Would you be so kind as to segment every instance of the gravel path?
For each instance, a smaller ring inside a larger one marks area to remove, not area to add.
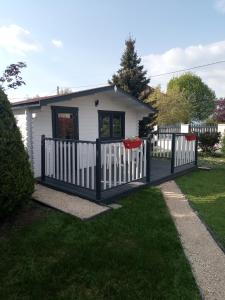
[[[79,197],[70,195],[44,186],[39,184],[35,185],[35,191],[33,194],[33,198],[40,202],[75,216],[83,220],[91,218],[106,211],[110,209],[109,207],[103,206],[89,201]]]
[[[212,300],[217,299],[225,300],[225,256],[199,218],[190,206],[187,200],[179,188],[174,181],[170,181],[159,186],[164,196],[166,203],[175,222],[186,255],[191,265],[197,283],[201,291],[203,298]]]

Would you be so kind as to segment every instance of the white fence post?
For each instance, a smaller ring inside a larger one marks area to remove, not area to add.
[[[218,124],[218,132],[221,133],[221,139],[224,135],[225,137],[225,124]]]
[[[181,124],[181,133],[189,133],[189,124]]]
[[[153,129],[154,131],[158,131],[158,125],[154,125]]]

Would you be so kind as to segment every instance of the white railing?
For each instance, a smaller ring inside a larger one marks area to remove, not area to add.
[[[50,139],[46,138],[45,141],[45,176],[62,181],[68,183],[87,188],[94,190],[95,186],[95,178],[96,156],[96,147],[95,143],[70,140],[64,140]]]
[[[146,140],[144,140],[142,145],[138,148],[132,149],[126,149],[122,142],[108,143],[101,143],[101,181],[103,190],[114,187],[133,181],[138,180],[146,176]]]
[[[174,167],[177,167],[191,163],[193,163],[195,160],[196,142],[195,140],[189,141],[186,139],[185,135],[176,135],[175,144],[175,150],[174,163]]]
[[[161,158],[169,158],[171,157],[172,141],[172,134],[153,134],[151,141],[152,149],[152,157]]]
[[[147,152],[147,141],[145,138],[140,147],[133,149],[126,149],[122,141],[98,141],[96,154],[96,142],[44,138],[44,143],[41,145],[44,152],[42,163],[42,170],[44,170],[44,174],[42,174],[42,178],[46,177],[52,179],[57,180],[61,182],[96,191],[96,195],[99,190],[104,191],[121,185],[148,177],[149,183],[149,175],[147,166],[150,161],[150,156],[156,160],[167,159],[171,160],[171,173],[174,168],[195,162],[196,158],[196,141],[188,141],[184,134],[154,134],[151,139],[151,147],[148,143],[148,155]],[[96,168],[96,159],[97,158],[98,165]]]

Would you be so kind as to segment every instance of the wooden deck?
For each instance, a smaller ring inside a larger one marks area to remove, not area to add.
[[[155,185],[162,182],[169,180],[179,175],[190,171],[195,168],[194,163],[184,165],[180,167],[176,167],[173,174],[171,174],[171,159],[159,158],[151,158],[151,166],[150,185]],[[108,203],[112,202],[120,196],[128,194],[133,191],[147,185],[146,178],[144,178],[134,181],[111,188],[106,190],[102,190],[101,195],[101,202]],[[96,202],[96,191],[81,187],[77,186],[54,179],[47,177],[41,183],[54,188],[58,190],[62,190],[69,193],[78,195],[83,198],[91,200]]]

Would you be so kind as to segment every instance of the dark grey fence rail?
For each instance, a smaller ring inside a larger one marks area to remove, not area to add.
[[[156,179],[167,177],[183,166],[197,164],[197,153],[196,149],[197,141],[188,142],[184,134],[172,133],[174,134],[157,133],[151,135],[151,137],[143,139],[143,143],[137,148],[131,149],[124,148],[123,140],[115,140],[105,141],[98,139],[94,141],[71,140],[48,138],[42,136],[41,152],[42,154],[42,182],[87,198],[92,200],[101,201],[106,199],[106,194],[112,196],[114,191],[120,189],[121,193],[125,190],[124,186],[129,186],[129,190],[135,188],[134,182],[140,181],[144,184],[149,184]],[[161,177],[154,177],[154,170],[156,175]]]

